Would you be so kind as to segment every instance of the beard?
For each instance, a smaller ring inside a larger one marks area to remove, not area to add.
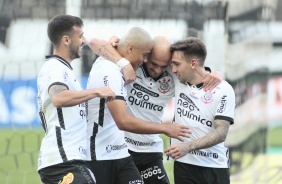
[[[69,54],[71,59],[73,60],[81,57],[81,46],[77,47],[75,47],[71,45],[70,47]]]

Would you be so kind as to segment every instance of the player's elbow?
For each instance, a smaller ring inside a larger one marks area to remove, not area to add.
[[[51,101],[55,108],[56,107],[57,108],[66,107],[66,105],[60,96],[56,95],[57,96],[53,96],[51,99]]]
[[[130,118],[127,117],[130,117],[126,114],[123,114],[123,115],[116,118],[114,118],[117,126],[120,130],[125,131],[129,131],[130,125]]]
[[[127,128],[125,120],[121,119],[120,120],[116,120],[117,127],[120,129],[118,130],[127,131]]]
[[[88,42],[89,46],[91,46],[95,45],[96,40],[97,39],[93,38]]]
[[[91,48],[94,52],[99,42],[99,39],[96,38],[92,38],[89,42],[90,43],[88,43],[90,48]]]
[[[52,99],[52,103],[54,106],[54,107],[58,108],[63,107],[63,104],[60,100]]]
[[[219,142],[224,142],[226,140],[227,134],[228,133],[222,133],[221,135],[220,133],[219,139],[220,137]]]
[[[226,136],[222,136],[220,141],[223,142],[226,140]]]

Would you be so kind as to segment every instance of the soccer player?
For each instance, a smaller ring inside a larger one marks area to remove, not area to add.
[[[136,74],[137,76],[135,81],[127,85],[127,92],[128,96],[127,103],[128,112],[132,115],[147,121],[161,122],[166,105],[174,95],[174,79],[171,72],[171,68],[169,66],[171,58],[170,46],[172,42],[170,39],[164,36],[156,36],[153,40],[153,48],[148,57],[148,59],[141,67],[137,69]],[[130,153],[140,173],[145,184],[167,184],[169,181],[163,165],[163,141],[159,134],[140,134],[125,132],[125,139]],[[92,50],[97,54],[112,60],[116,61],[122,58],[108,42],[98,39],[94,39],[92,46]],[[205,89],[214,88],[220,81],[221,73],[213,74],[208,73],[205,79]],[[114,43],[117,38],[111,39]]]
[[[98,183],[108,184],[115,183],[119,184],[128,183],[143,183],[141,176],[128,152],[127,144],[124,138],[124,130],[136,133],[142,133],[153,134],[162,133],[175,138],[182,140],[183,136],[188,137],[190,132],[187,126],[178,126],[178,124],[161,124],[161,122],[147,122],[133,116],[127,112],[126,103],[130,103],[127,99],[127,92],[121,69],[112,62],[99,57],[94,63],[90,72],[87,89],[93,89],[108,85],[116,94],[116,99],[110,102],[97,99],[89,100],[88,105],[88,134],[90,147],[87,151],[87,159],[91,159],[90,164]],[[142,63],[147,61],[147,57],[151,50],[153,45],[150,35],[142,28],[134,27],[120,40],[117,47],[117,51],[120,55],[128,60],[136,71]],[[143,99],[138,102],[144,105],[150,103],[149,98],[155,95],[155,93],[140,86],[136,86],[137,90],[135,96]],[[93,49],[94,42],[90,41],[89,46]]]
[[[199,39],[193,37],[189,37],[185,39],[172,44],[171,48],[172,54],[172,70],[180,80],[175,80],[175,122],[179,122],[190,127],[192,131],[191,138],[186,138],[184,143],[180,142],[176,139],[172,138],[170,147],[165,150],[166,155],[174,159],[174,174],[175,184],[200,184],[205,183],[230,184],[229,167],[229,150],[223,145],[228,132],[229,126],[234,123],[235,99],[235,94],[233,88],[226,81],[222,81],[216,88],[206,91],[203,90],[203,80],[207,74],[203,66],[204,65],[207,53],[205,44]]]
[[[102,99],[112,100],[115,96],[114,92],[107,86],[95,89],[82,90],[81,85],[74,75],[72,66],[70,65],[73,60],[81,56],[81,49],[85,42],[83,34],[83,21],[78,17],[67,15],[59,15],[52,18],[48,25],[48,36],[54,47],[53,55],[46,56],[46,60],[39,73],[37,81],[38,91],[38,108],[42,126],[45,132],[45,136],[42,141],[38,161],[38,172],[43,183],[56,183],[95,184],[95,178],[85,161],[86,157],[87,139],[86,130],[87,126],[86,115],[86,101],[93,98],[98,97]]]

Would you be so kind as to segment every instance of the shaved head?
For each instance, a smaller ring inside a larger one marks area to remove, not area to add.
[[[137,48],[141,48],[145,46],[152,41],[152,39],[148,32],[145,30],[139,27],[133,27],[121,38],[119,42],[118,47],[125,47],[129,44],[131,44],[135,47]]]
[[[156,59],[160,60],[164,62],[169,62],[171,58],[171,54],[170,49],[171,44],[173,43],[172,40],[165,36],[155,36],[153,40],[153,48],[151,52],[151,56]]]
[[[139,27],[133,27],[121,38],[117,46],[117,50],[121,55],[123,57],[127,59],[131,64],[136,71],[144,62],[147,62],[148,56],[151,51],[153,46],[153,42],[151,37],[147,31]]]
[[[149,55],[148,60],[145,64],[146,67],[150,77],[156,80],[157,79],[165,72],[170,63],[171,59],[171,54],[170,47],[172,43],[172,40],[165,36],[155,36],[153,40],[153,48],[150,54]]]

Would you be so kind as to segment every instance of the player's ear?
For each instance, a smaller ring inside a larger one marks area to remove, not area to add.
[[[71,42],[71,41],[69,37],[70,36],[64,35],[62,38],[62,40],[63,44],[69,46]]]
[[[132,44],[128,44],[127,49],[128,54],[129,53],[133,51],[134,47]]]
[[[191,67],[192,69],[195,68],[196,64],[197,64],[197,60],[196,59],[192,59],[191,62]]]

